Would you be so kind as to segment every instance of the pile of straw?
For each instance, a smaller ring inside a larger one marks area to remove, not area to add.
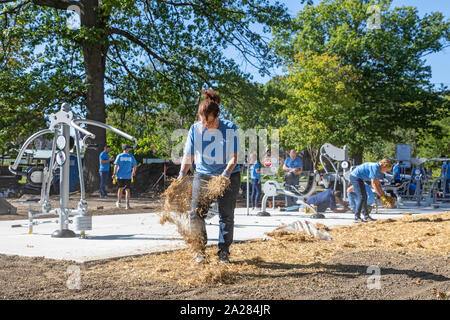
[[[259,278],[276,279],[281,276],[297,272],[319,272],[322,265],[337,255],[341,255],[346,252],[357,252],[371,250],[379,252],[396,252],[400,254],[417,254],[425,257],[431,255],[449,256],[448,240],[450,235],[450,212],[416,217],[404,217],[397,219],[380,220],[373,223],[359,224],[337,228],[329,230],[333,241],[325,241],[296,232],[292,233],[287,232],[271,233],[274,240],[265,241],[261,239],[233,244],[231,248],[231,264],[220,264],[216,257],[217,247],[207,247],[206,252],[210,257],[208,263],[198,265],[194,262],[192,253],[188,250],[179,250],[172,252],[123,259],[99,265],[97,269],[91,269],[90,273],[104,274],[121,282],[134,283],[151,283],[156,280],[165,281],[172,281],[185,286],[219,285],[249,281]]]
[[[186,177],[180,180],[174,180],[162,195],[164,201],[164,205],[160,213],[161,217],[160,224],[169,223],[176,224],[178,233],[182,236],[184,240],[193,251],[197,252],[202,251],[206,241],[203,233],[203,229],[199,224],[199,220],[193,221],[190,215],[197,215],[201,220],[206,216],[211,204],[219,197],[222,196],[230,184],[230,180],[222,176],[213,176],[200,192],[199,206],[195,212],[191,214],[192,186],[192,178]]]

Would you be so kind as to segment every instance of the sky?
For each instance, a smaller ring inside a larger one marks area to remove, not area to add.
[[[441,52],[429,55],[425,57],[426,63],[432,67],[432,77],[431,82],[437,84],[443,83],[445,85],[450,87],[450,48],[446,48]],[[392,7],[410,6],[417,7],[420,17],[423,17],[425,14],[438,11],[443,13],[444,17],[449,20],[450,16],[450,0],[393,0]],[[289,14],[292,16],[296,16],[297,12],[301,10],[304,5],[298,0],[278,0],[287,6]],[[248,65],[242,65],[242,70],[246,71],[253,75],[253,81],[261,83],[265,83],[270,80],[270,76],[261,77],[255,69]],[[275,69],[273,75],[282,75],[282,70],[280,69]],[[315,4],[320,2],[318,0],[314,0]]]

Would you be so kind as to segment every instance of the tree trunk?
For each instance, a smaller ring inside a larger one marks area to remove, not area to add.
[[[104,123],[106,119],[104,92],[104,83],[106,64],[106,58],[108,47],[95,41],[86,41],[82,44],[83,48],[84,62],[87,87],[87,119],[99,121]],[[99,155],[106,142],[106,130],[95,126],[88,126],[87,130],[95,134],[96,138],[91,142],[99,145],[98,150],[87,149],[84,160],[84,174],[86,191],[91,192],[98,190],[100,178],[99,175]],[[98,1],[84,0],[82,2],[84,6],[81,21],[82,26],[104,30],[105,44],[107,35],[105,21],[100,17],[99,12]]]

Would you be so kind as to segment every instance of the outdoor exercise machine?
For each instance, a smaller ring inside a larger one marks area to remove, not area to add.
[[[259,216],[270,216],[270,213],[266,211],[267,205],[267,201],[270,196],[274,198],[279,195],[292,197],[296,199],[295,203],[303,205],[308,208],[313,215],[312,216],[313,218],[318,217],[317,212],[314,208],[306,203],[305,199],[312,195],[315,190],[317,179],[318,181],[319,175],[315,169],[313,172],[302,172],[303,176],[306,175],[308,179],[304,188],[299,190],[296,186],[290,185],[290,190],[283,189],[280,184],[274,180],[270,180],[264,183],[262,190],[264,194],[262,201],[261,211],[256,214]],[[275,203],[273,203],[273,207],[275,208]]]
[[[72,112],[70,107],[67,103],[63,103],[59,111],[50,115],[49,119],[50,123],[49,128],[39,131],[28,138],[22,146],[13,165],[9,165],[9,170],[16,175],[20,174],[17,169],[24,154],[26,149],[33,141],[41,136],[49,134],[53,134],[52,150],[50,162],[48,166],[43,168],[41,179],[42,183],[40,201],[30,201],[30,207],[28,217],[28,225],[15,225],[12,227],[19,227],[28,226],[29,233],[33,234],[33,226],[42,223],[54,222],[52,221],[33,221],[33,218],[44,215],[56,215],[60,218],[55,222],[59,223],[59,229],[52,233],[52,237],[59,238],[65,238],[76,237],[75,232],[69,229],[69,224],[73,223],[76,231],[80,231],[81,239],[86,237],[85,231],[92,230],[92,217],[87,215],[88,205],[85,199],[85,193],[81,155],[85,151],[88,146],[87,139],[95,139],[95,135],[87,130],[81,127],[81,125],[90,125],[104,128],[135,142],[134,147],[137,145],[137,140],[133,137],[111,126],[95,120],[83,119]],[[69,208],[69,201],[70,153],[69,143],[71,128],[75,131],[74,144],[76,148],[76,154],[78,165],[80,192],[81,196],[76,210]],[[52,210],[49,196],[50,192],[50,188],[54,174],[58,168],[60,172],[60,203],[58,208]],[[33,210],[32,206],[37,203],[41,205],[41,210]],[[74,217],[73,221],[69,219],[71,215]],[[83,150],[80,148],[83,144]]]
[[[426,202],[428,206],[432,205],[436,206],[439,201],[450,201],[450,185],[447,189],[448,180],[447,175],[447,170],[450,170],[449,166],[450,164],[450,158],[433,158],[426,161],[429,162],[442,162],[442,164],[447,163],[447,168],[441,174],[437,179],[435,179],[431,185]]]
[[[322,177],[323,180],[328,182],[328,187],[325,185],[328,189],[330,184],[334,181],[333,190],[336,190],[338,186],[338,182],[342,184],[343,188],[343,200],[346,201],[347,199],[346,191],[348,183],[347,181],[349,178],[350,169],[348,151],[348,147],[339,148],[329,143],[325,143],[320,149],[320,154],[319,159],[321,164],[325,171]],[[326,165],[325,160],[331,165],[334,172],[329,172]]]

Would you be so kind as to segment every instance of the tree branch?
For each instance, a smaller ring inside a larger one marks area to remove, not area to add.
[[[81,8],[83,6],[82,5],[81,1],[61,0],[32,0],[33,3],[37,5],[42,6],[58,9],[65,10],[70,6],[77,6]]]
[[[126,31],[116,28],[110,28],[109,31],[110,34],[114,34],[122,36],[126,38],[146,51],[148,55],[154,58],[167,65],[172,66],[178,67],[183,69],[198,76],[210,86],[210,82],[201,75],[200,70],[187,67],[183,65],[172,62],[159,55],[148,47],[148,46],[136,37],[130,33]]]
[[[31,0],[27,0],[23,2],[18,4],[14,7],[0,13],[0,15],[4,15],[11,14],[16,12],[22,7],[29,3],[30,3]],[[0,0],[0,4],[1,3],[16,2],[14,1],[7,1],[1,2]]]
[[[192,6],[193,4],[194,3],[188,2],[177,2],[166,0],[159,0],[167,4],[174,6]]]

